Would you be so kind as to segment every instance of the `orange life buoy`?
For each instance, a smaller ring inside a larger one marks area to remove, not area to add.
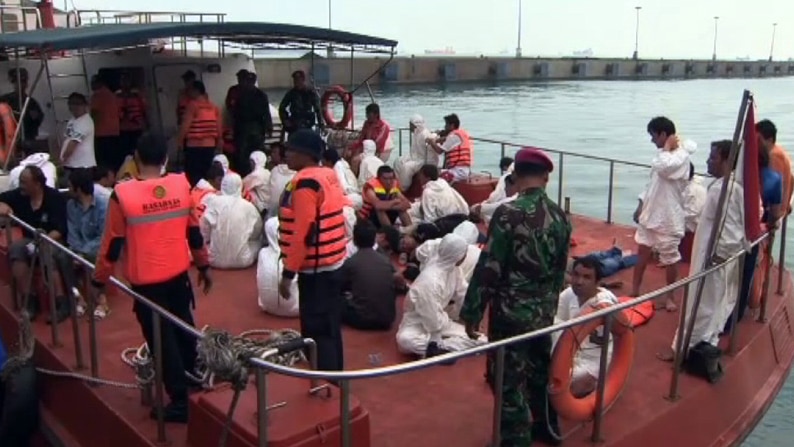
[[[653,300],[648,300],[623,311],[632,327],[635,328],[648,322],[653,316],[655,312]],[[624,303],[634,299],[636,297],[624,296],[618,298],[619,303]]]
[[[574,358],[582,342],[606,321],[602,318],[582,324],[566,331],[561,335],[553,352],[549,374],[549,399],[556,410],[562,417],[575,421],[586,421],[592,418],[596,409],[596,393],[594,392],[583,398],[577,398],[571,393],[570,386]],[[630,371],[633,361],[635,346],[635,336],[625,312],[617,312],[610,330],[613,340],[612,356],[605,380],[603,402],[604,408],[609,407],[616,399],[622,390]],[[584,309],[580,315],[586,315],[609,306],[609,304],[602,303]]]
[[[332,86],[323,93],[321,100],[321,106],[323,110],[324,121],[329,128],[339,130],[343,129],[349,126],[352,120],[353,110],[353,95],[340,86]],[[340,120],[335,120],[330,106],[332,99],[337,99],[342,102],[344,109],[343,114]]]
[[[758,245],[758,254],[756,266],[753,273],[752,286],[750,291],[750,295],[748,305],[749,309],[757,309],[760,307],[762,299],[764,282],[766,281],[766,275],[772,259],[767,255],[768,241],[766,239]]]
[[[0,163],[5,163],[6,160],[14,145],[14,138],[17,127],[17,122],[14,116],[13,110],[7,103],[0,103]]]

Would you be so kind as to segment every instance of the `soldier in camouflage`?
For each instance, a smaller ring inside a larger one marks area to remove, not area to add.
[[[490,224],[487,246],[482,252],[476,272],[469,287],[461,314],[470,337],[475,336],[486,308],[489,307],[489,339],[496,341],[551,326],[557,309],[558,296],[563,286],[572,228],[563,210],[548,198],[544,190],[554,165],[547,155],[538,149],[523,148],[516,155],[514,177],[520,194],[514,202],[501,205],[495,212]],[[506,347],[501,422],[501,445],[492,447],[524,447],[530,445],[533,438],[554,445],[560,444],[549,429],[559,434],[556,413],[548,403],[547,388],[552,344],[550,335]],[[493,388],[494,357],[489,354],[486,378]]]

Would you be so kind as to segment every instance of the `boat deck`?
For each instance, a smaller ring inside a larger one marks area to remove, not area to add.
[[[724,357],[725,377],[716,386],[682,373],[679,401],[667,400],[672,370],[669,365],[656,359],[655,354],[670,346],[679,313],[658,312],[650,322],[636,330],[637,344],[634,365],[623,393],[604,418],[602,437],[607,446],[723,446],[739,444],[772,401],[788,373],[794,346],[789,317],[792,311],[791,282],[786,274],[783,296],[774,294],[778,271],[774,268],[767,325],[748,318],[740,322],[736,355]],[[483,377],[484,356],[465,359],[450,367],[437,367],[402,375],[352,382],[351,391],[370,414],[371,445],[375,447],[434,446],[484,447],[490,439],[493,399]],[[156,445],[156,424],[148,418],[149,409],[141,406],[139,391],[110,386],[90,387],[74,379],[45,377],[41,389],[43,403],[82,445]],[[258,308],[254,269],[239,271],[214,271],[215,289],[207,296],[197,294],[196,323],[200,327],[206,324],[236,333],[252,329],[298,328],[298,319],[282,319],[265,314]],[[98,325],[101,378],[128,383],[134,381],[132,370],[119,360],[122,349],[140,345],[142,340],[129,297],[111,297],[112,314]],[[370,333],[344,328],[346,369],[370,368],[370,354],[380,354],[383,366],[411,360],[397,352],[393,333]],[[624,250],[635,250],[632,228],[574,216],[574,256],[609,248],[614,238]],[[58,370],[74,370],[75,360],[70,323],[59,324],[63,347],[50,347],[50,328],[38,320],[33,324],[37,342],[36,359],[38,366]],[[10,287],[0,290],[0,327],[5,340],[15,340],[16,325],[12,314]],[[580,427],[563,421],[563,430],[570,434],[564,445],[590,445],[591,424]],[[187,446],[187,428],[169,423],[167,433],[171,446]],[[663,286],[663,270],[649,266],[643,290],[649,291]],[[608,279],[626,284],[616,291],[617,296],[628,292],[631,280],[630,268]],[[86,361],[88,349],[88,324],[80,322]],[[688,272],[688,265],[681,265],[682,276]],[[207,445],[217,445],[217,440],[208,440]]]

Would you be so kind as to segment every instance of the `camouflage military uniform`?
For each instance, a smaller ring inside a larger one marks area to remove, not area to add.
[[[490,304],[489,339],[495,341],[546,327],[552,324],[557,309],[558,295],[563,285],[571,233],[571,226],[564,212],[550,200],[542,188],[534,188],[521,193],[514,202],[500,206],[492,218],[487,246],[481,255],[477,271],[469,287],[461,315],[465,322],[476,325],[482,320],[486,306]],[[548,336],[506,348],[501,428],[502,447],[524,447],[530,445],[532,438],[532,414],[545,430],[546,418],[548,372],[550,363],[551,338]],[[493,355],[488,358],[488,381],[493,387]],[[556,417],[552,417],[552,425],[556,427]]]

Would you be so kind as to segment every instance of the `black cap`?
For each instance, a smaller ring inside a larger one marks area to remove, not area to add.
[[[307,129],[302,129],[295,132],[291,133],[286,144],[286,149],[291,150],[298,151],[313,157],[314,159],[318,161],[322,159],[322,155],[326,148],[326,144],[318,133]]]
[[[305,78],[305,72],[302,70],[295,70],[291,75],[291,76],[293,79],[297,77]]]
[[[236,74],[237,77],[241,77],[246,76],[251,73],[249,71],[245,69],[240,69]]]
[[[196,73],[192,70],[187,70],[187,71],[183,73],[181,77],[183,80],[192,79],[197,79],[197,77]]]

